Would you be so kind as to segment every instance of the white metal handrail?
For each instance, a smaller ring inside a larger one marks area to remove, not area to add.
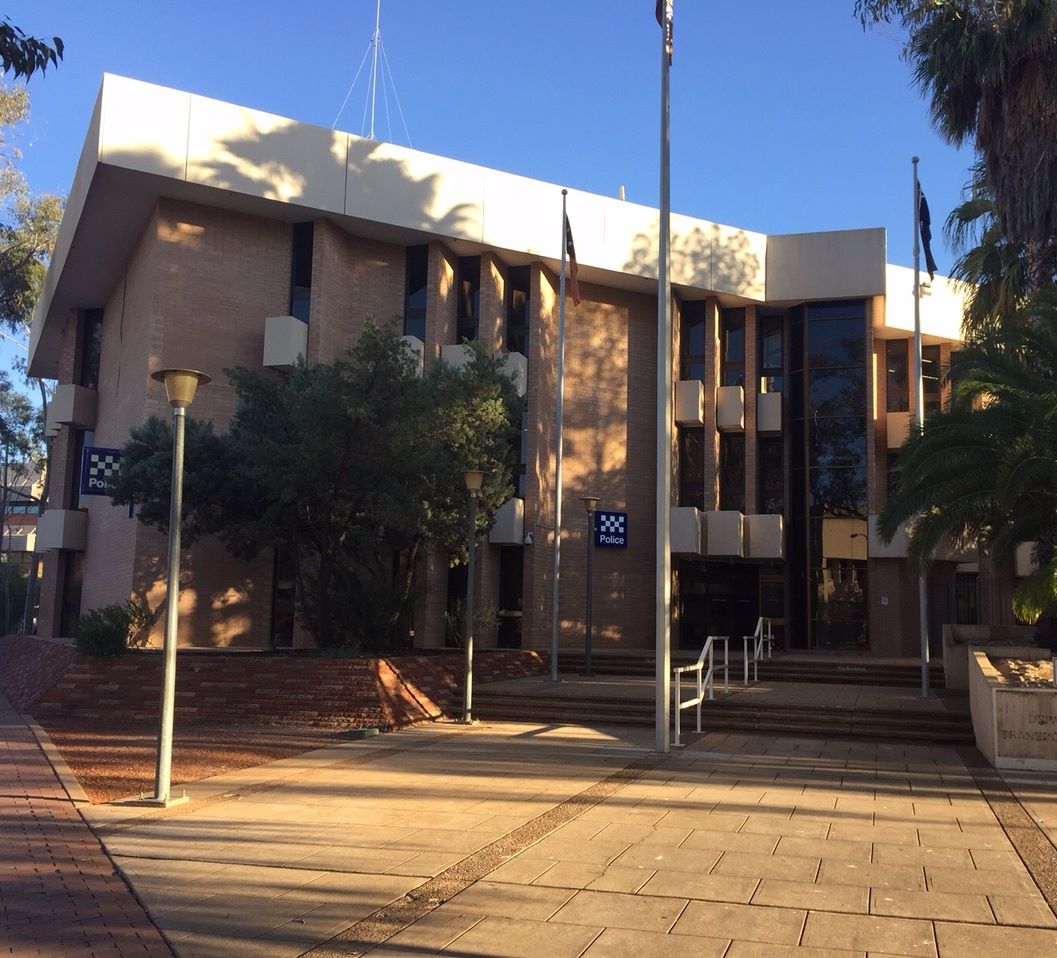
[[[758,662],[762,658],[765,647],[768,660],[772,657],[773,647],[773,620],[760,616],[753,634],[743,636],[743,654],[744,684],[749,685],[750,641],[752,645],[752,654],[751,659],[753,670],[753,681],[758,682]]]
[[[724,659],[721,667],[724,677],[724,691],[729,691],[729,636],[709,636],[695,664],[673,668],[675,705],[674,714],[674,746],[681,746],[681,711],[685,708],[696,706],[697,714],[696,731],[701,733],[701,707],[704,700],[706,687],[709,701],[714,699],[714,678],[715,668],[713,647],[715,642],[722,642],[724,646]],[[696,697],[683,701],[681,691],[681,675],[696,671]],[[706,658],[708,663],[706,672],[704,666]]]

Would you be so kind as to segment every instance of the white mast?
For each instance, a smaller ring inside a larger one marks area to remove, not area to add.
[[[381,0],[377,0],[376,9],[376,25],[371,41],[373,49],[371,88],[371,119],[368,139],[376,140],[375,129],[375,113],[377,94],[379,51],[380,45],[380,14]]]

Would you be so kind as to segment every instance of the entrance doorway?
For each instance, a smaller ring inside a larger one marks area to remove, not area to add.
[[[701,649],[709,635],[728,635],[732,642],[752,633],[760,613],[760,579],[758,566],[723,563],[696,563],[686,562],[680,568],[680,648],[690,651]]]

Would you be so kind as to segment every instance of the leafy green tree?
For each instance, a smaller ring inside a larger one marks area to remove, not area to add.
[[[1052,321],[1007,329],[965,349],[952,363],[952,399],[949,408],[929,415],[922,432],[911,434],[899,453],[899,484],[879,516],[878,529],[888,542],[906,522],[912,522],[908,557],[923,570],[936,547],[945,541],[979,541],[999,563],[1009,559],[1020,542],[1037,542],[1038,572],[1017,588],[1013,606],[1020,617],[1037,623],[1038,639],[1057,652],[1057,388],[1057,299],[1044,295],[1044,301],[1033,308]]]
[[[50,41],[29,36],[20,28],[12,23],[8,17],[4,17],[0,23],[0,58],[3,64],[3,72],[13,74],[14,78],[27,77],[38,71],[44,73],[49,65],[57,66],[64,53],[64,42],[58,37],[52,37]]]
[[[236,556],[248,558],[281,546],[294,557],[299,615],[320,645],[388,645],[397,639],[414,598],[413,575],[417,557],[428,544],[445,550],[454,558],[464,554],[468,503],[461,472],[468,467],[489,470],[480,499],[479,526],[485,530],[496,508],[511,495],[509,470],[521,404],[499,361],[486,356],[478,343],[471,363],[460,369],[436,362],[424,378],[418,376],[409,353],[400,338],[370,322],[345,361],[297,366],[285,377],[240,368],[227,371],[239,397],[229,432],[217,436],[209,425],[188,423],[184,535],[216,534]],[[113,502],[138,504],[140,520],[165,530],[168,518],[171,435],[168,425],[153,419],[134,431],[124,450],[122,473]]]
[[[982,160],[987,190],[994,203],[994,213],[1004,237],[1024,251],[1028,291],[1040,290],[1053,281],[1057,267],[1057,148],[1057,0],[856,0],[855,10],[864,24],[895,20],[909,31],[903,54],[913,68],[916,81],[928,98],[934,126],[947,140],[957,145],[972,143]]]

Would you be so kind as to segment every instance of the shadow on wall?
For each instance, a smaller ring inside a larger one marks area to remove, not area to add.
[[[259,648],[266,645],[271,610],[259,600],[260,585],[268,576],[269,557],[263,556],[249,563],[232,557],[216,539],[205,539],[182,553],[180,584],[180,646],[211,647]],[[167,568],[166,556],[158,552],[139,557],[134,573],[133,596],[159,613],[148,644],[160,647],[164,636]],[[213,574],[204,576],[195,572],[196,559],[210,565],[217,561],[230,568],[241,567],[241,573],[227,576]],[[202,556],[203,547],[208,555]]]
[[[480,239],[480,229],[469,203],[454,204],[446,210],[437,209],[441,177],[435,174],[416,178],[403,160],[384,155],[388,145],[290,121],[267,131],[246,131],[214,141],[206,159],[189,156],[184,180],[190,183],[320,210],[320,215],[343,213],[411,229],[430,230],[455,237]],[[137,169],[161,170],[171,168],[171,160],[155,149],[109,152],[105,161],[110,164]]]
[[[671,276],[673,285],[693,285],[705,290],[755,298],[762,296],[764,288],[764,266],[745,234],[713,225],[707,230],[697,227],[685,234],[673,233],[671,253]],[[656,276],[659,256],[657,232],[637,234],[632,243],[632,248],[624,269],[631,273]]]

